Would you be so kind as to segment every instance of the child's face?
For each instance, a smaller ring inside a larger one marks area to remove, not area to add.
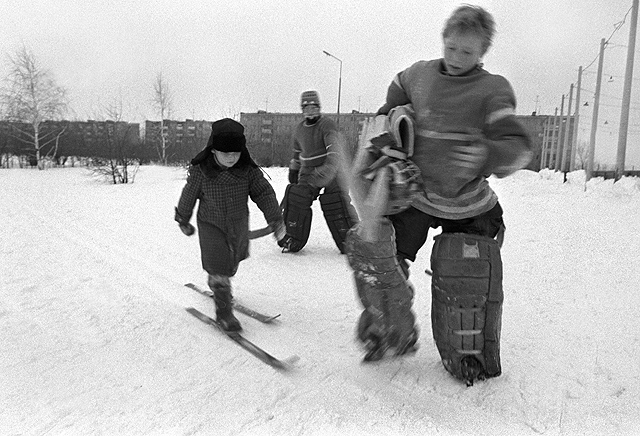
[[[219,164],[229,168],[236,164],[240,158],[241,152],[222,152],[217,150],[213,150],[215,156]]]
[[[316,117],[320,115],[320,107],[314,104],[308,104],[310,105],[306,105],[302,108],[302,112],[305,118],[312,118]]]
[[[464,74],[472,70],[479,63],[483,53],[483,41],[481,36],[471,32],[462,33],[458,32],[454,32],[444,39],[444,61],[447,73],[455,76]]]

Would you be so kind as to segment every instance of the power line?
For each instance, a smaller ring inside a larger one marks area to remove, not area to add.
[[[623,19],[619,22],[614,24],[614,30],[609,37],[605,41],[605,46],[609,44],[609,42],[614,35],[624,24],[630,12],[632,11],[633,7],[630,7]],[[588,66],[583,69],[583,71],[587,69],[599,58],[600,54],[598,53],[591,63],[587,65]]]

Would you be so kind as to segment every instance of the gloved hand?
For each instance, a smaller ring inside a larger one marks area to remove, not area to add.
[[[189,223],[180,223],[179,225],[180,229],[184,234],[188,236],[192,236],[195,232],[195,227]]]
[[[288,178],[290,184],[297,184],[298,182],[299,170],[291,169],[289,169],[289,173]]]
[[[269,225],[273,231],[273,235],[277,242],[278,241],[279,241],[286,236],[286,227],[283,222],[284,221],[280,220],[278,221],[270,222]]]
[[[285,249],[288,249],[290,244],[291,238],[286,232],[286,228],[283,222],[281,221],[279,222],[270,224],[274,231],[273,235],[277,242],[279,246]]]
[[[178,222],[179,226],[181,230],[185,235],[190,236],[194,234],[195,233],[195,229],[193,225],[192,225],[188,222],[189,220],[184,217],[178,212],[178,208],[176,206],[175,210],[175,214],[174,218],[176,222]]]
[[[291,242],[292,240],[291,236],[285,234],[285,236],[277,241],[278,246],[282,247],[283,249],[288,250],[290,249]]]
[[[465,177],[473,177],[481,174],[482,168],[485,164],[488,158],[489,150],[488,146],[480,141],[476,141],[466,146],[455,146],[451,147],[450,158],[453,164],[459,167],[460,173]]]

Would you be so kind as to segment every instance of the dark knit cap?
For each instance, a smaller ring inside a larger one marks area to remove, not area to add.
[[[207,145],[216,150],[223,152],[241,152],[246,143],[246,139],[244,135],[244,126],[233,119],[225,118],[212,123],[212,131]]]
[[[303,108],[308,105],[316,105],[320,108],[320,101],[318,92],[314,90],[310,90],[308,91],[304,91],[301,96],[301,107]]]

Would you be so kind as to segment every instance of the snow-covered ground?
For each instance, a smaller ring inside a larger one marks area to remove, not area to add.
[[[284,373],[270,368],[183,309],[189,305],[213,315],[213,302],[183,286],[186,282],[207,283],[200,266],[197,237],[184,237],[173,220],[173,210],[185,181],[183,168],[142,167],[133,184],[113,186],[94,179],[82,168],[38,170],[0,169],[0,435],[407,435],[628,435],[640,433],[640,181],[629,177],[617,183],[596,178],[585,185],[583,173],[572,173],[567,184],[558,173],[521,171],[506,179],[490,179],[504,206],[508,232],[503,250],[505,298],[502,337],[503,376],[467,388],[444,371],[430,333],[430,278],[423,272],[429,265],[430,241],[412,267],[412,281],[417,290],[414,307],[421,327],[420,350],[413,356],[362,365],[362,352],[354,340],[354,327],[360,310],[347,261],[334,246],[316,201],[310,243],[300,254],[282,254],[271,236],[252,241],[250,258],[242,263],[233,283],[237,297],[251,307],[282,316],[277,324],[264,325],[238,314],[248,338],[278,357],[300,356],[294,372]],[[267,169],[280,199],[286,186],[287,169]],[[252,228],[263,227],[264,219],[252,203]]]

